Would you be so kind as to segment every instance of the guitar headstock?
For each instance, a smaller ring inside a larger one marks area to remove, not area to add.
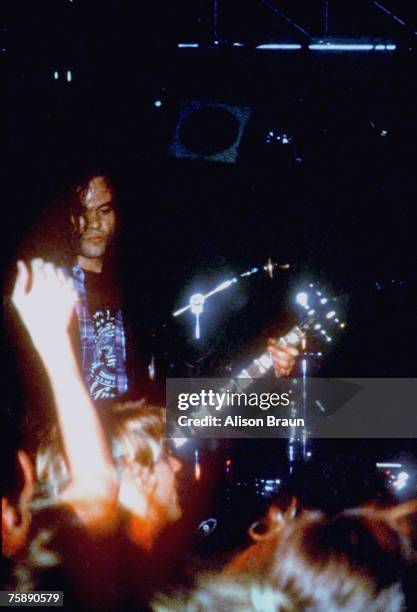
[[[344,329],[347,325],[342,318],[342,303],[345,298],[331,296],[317,285],[310,283],[305,288],[299,289],[295,296],[295,302],[299,317],[299,323],[277,340],[280,345],[290,345],[295,347],[302,345],[307,333],[314,335],[327,344],[331,343],[337,331]],[[250,379],[262,377],[273,367],[273,362],[269,351],[265,351],[262,355],[257,358],[247,367],[240,371],[235,378]]]
[[[312,333],[326,343],[331,343],[336,333],[346,327],[346,323],[343,316],[343,304],[344,298],[332,296],[326,291],[314,283],[309,283],[306,288],[298,291],[295,297],[296,308],[300,317],[300,321],[297,327],[303,335],[307,332]]]

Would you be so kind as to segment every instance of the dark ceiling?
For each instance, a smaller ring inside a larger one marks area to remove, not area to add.
[[[291,275],[275,280],[278,308],[292,279],[308,274],[325,279],[351,295],[352,334],[346,339],[345,355],[353,374],[410,375],[413,361],[409,337],[416,313],[410,298],[415,295],[415,162],[416,156],[415,17],[408,2],[254,2],[203,2],[155,3],[147,12],[139,3],[58,1],[37,3],[10,2],[5,12],[3,54],[5,60],[7,160],[9,172],[6,203],[9,220],[7,245],[12,259],[16,250],[43,251],[51,235],[44,229],[21,241],[65,182],[91,166],[106,166],[116,178],[125,216],[124,251],[127,275],[135,292],[139,311],[158,328],[174,307],[188,298],[187,289],[226,278],[230,274],[264,262],[269,258],[292,262]],[[191,100],[251,109],[234,163],[211,162],[204,159],[182,159],[169,155],[182,103]],[[313,52],[307,48],[313,39],[397,45],[392,52]],[[262,310],[266,322],[271,314],[259,306],[272,292],[262,286],[244,285],[242,300],[224,306],[232,319],[234,311],[250,307],[246,320]],[[303,45],[298,51],[260,51],[258,44],[278,41]],[[200,43],[198,48],[178,49],[180,42]],[[42,216],[42,223],[50,224],[55,212]],[[190,332],[189,321],[184,320],[184,335]],[[396,353],[390,359],[386,346]],[[276,138],[285,134],[289,143]]]

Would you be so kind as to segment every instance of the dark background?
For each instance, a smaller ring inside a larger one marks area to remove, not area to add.
[[[244,2],[205,2],[153,3],[151,7],[136,3],[51,1],[4,3],[3,35],[6,190],[3,194],[3,215],[7,217],[6,262],[11,266],[17,254],[44,253],[63,244],[55,222],[66,219],[56,200],[62,188],[85,170],[103,166],[114,176],[124,217],[122,248],[124,278],[128,285],[138,336],[145,347],[176,370],[187,359],[196,373],[210,372],[248,354],[272,331],[280,332],[295,321],[291,306],[291,293],[303,279],[313,279],[349,296],[346,330],[318,371],[328,376],[416,376],[415,174],[416,142],[415,16],[410,2],[383,2],[384,12],[373,2]],[[252,108],[235,164],[179,158],[168,154],[182,103],[190,99]],[[192,292],[211,290],[216,284],[254,266],[262,266],[268,258],[292,266],[271,279],[260,273],[211,300],[202,319],[203,339],[199,344],[192,340],[193,322],[189,314],[174,323],[169,313],[187,302]],[[305,48],[310,41],[330,39],[397,44],[394,52],[312,52]],[[300,51],[262,51],[255,48],[258,43],[279,41],[303,44]],[[198,49],[178,49],[180,42],[199,42]],[[284,133],[292,140],[286,145],[274,138]],[[268,131],[274,134],[273,142],[267,143]]]

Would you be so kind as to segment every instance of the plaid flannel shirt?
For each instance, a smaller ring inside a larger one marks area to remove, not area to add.
[[[76,309],[81,345],[81,368],[89,390],[91,385],[90,374],[91,368],[94,358],[94,344],[95,334],[93,320],[88,308],[85,284],[85,274],[81,267],[76,263],[71,270],[71,276],[79,298]],[[126,337],[121,309],[119,308],[115,316],[115,346],[116,368],[116,387],[118,396],[128,391],[128,383],[126,359]]]

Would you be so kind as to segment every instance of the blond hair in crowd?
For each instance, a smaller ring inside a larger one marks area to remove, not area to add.
[[[282,593],[266,582],[245,577],[231,577],[219,575],[201,577],[193,590],[186,595],[174,597],[161,597],[155,600],[152,607],[155,612],[172,612],[176,611],[191,612],[205,612],[209,610],[215,612],[234,612],[238,610],[242,612],[296,612],[296,608],[291,603],[290,598]]]

